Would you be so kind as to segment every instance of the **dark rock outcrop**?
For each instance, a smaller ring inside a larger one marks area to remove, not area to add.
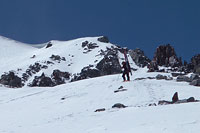
[[[18,88],[23,86],[21,78],[20,78],[17,76],[16,76],[14,72],[8,72],[10,73],[6,73],[2,75],[0,80],[0,84],[7,85],[7,86],[15,88],[15,87]]]
[[[90,42],[90,43],[87,41],[83,42],[82,41],[82,46],[85,50],[92,49],[99,47],[96,43],[94,43]]]
[[[43,72],[41,76],[35,76],[34,80],[32,82],[29,86],[34,87],[36,86],[41,87],[51,87],[55,86],[55,85],[51,79],[50,77],[46,77],[44,73]]]
[[[97,64],[96,68],[100,71],[100,75],[103,75],[101,76],[105,75],[116,74],[121,72],[121,66],[118,59],[117,50],[113,49],[108,49],[108,52],[107,53],[101,61]]]
[[[96,77],[101,76],[100,73],[100,71],[94,68],[91,68],[89,65],[88,67],[84,67],[81,71],[82,72],[78,74],[74,76],[74,77],[71,81],[71,82],[80,80],[89,78],[93,78]]]
[[[28,78],[34,74],[35,74],[41,70],[43,69],[47,69],[48,67],[48,66],[40,64],[41,63],[36,62],[35,64],[29,66],[25,73],[22,74],[22,79],[24,82],[28,80]]]
[[[80,73],[74,75],[71,81],[73,82],[74,81],[81,80],[83,79],[97,77],[107,75],[120,73],[121,71],[121,67],[118,58],[118,49],[114,48],[116,47],[110,47],[112,48],[107,48],[107,50],[105,51],[101,50],[99,55],[95,55],[98,56],[103,56],[104,58],[100,61],[97,64],[95,68],[93,65],[89,65],[89,66],[83,68]],[[86,44],[87,44],[87,42],[83,43]]]
[[[155,53],[154,56],[153,61],[155,61],[157,65],[161,66],[165,66],[178,67],[182,65],[182,63],[181,59],[177,57],[174,49],[170,44],[166,45],[162,45],[157,48]]]
[[[159,71],[158,64],[157,65],[156,61],[152,60],[154,61],[152,61],[147,65],[148,71],[149,72],[158,72]]]
[[[82,46],[83,48],[87,46],[89,43],[88,41],[84,41],[83,43],[82,41]]]
[[[140,67],[144,67],[148,65],[151,61],[147,56],[145,56],[143,51],[139,49],[134,49],[136,50],[129,50],[128,52],[130,56],[131,56],[133,60],[136,64],[136,65]]]
[[[104,36],[100,37],[97,39],[97,40],[101,42],[108,43],[109,43],[109,41],[108,37]]]
[[[58,61],[58,62],[62,61],[66,61],[65,57],[61,57],[58,55],[53,55],[49,58],[52,59],[54,61]]]
[[[53,71],[52,76],[53,81],[55,85],[57,85],[64,84],[66,80],[69,80],[70,78],[70,74],[67,72],[61,72],[61,71],[57,69]]]
[[[200,74],[200,54],[199,54],[197,55],[196,55],[191,58],[191,61],[188,65],[187,63],[187,67],[186,65],[188,71],[191,72],[198,74]]]

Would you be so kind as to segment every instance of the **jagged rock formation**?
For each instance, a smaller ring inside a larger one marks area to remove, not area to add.
[[[107,53],[101,61],[97,64],[96,68],[99,70],[100,70],[100,75],[104,76],[102,75],[116,74],[121,72],[121,66],[119,62],[118,55],[117,56],[118,51],[115,49],[107,49]]]
[[[151,60],[147,57],[145,56],[143,51],[137,48],[138,49],[133,50],[129,50],[128,52],[132,58],[133,60],[136,64],[137,65],[140,67],[144,67],[148,65],[149,64]]]
[[[23,86],[21,78],[20,78],[17,76],[16,76],[14,72],[8,72],[10,73],[6,73],[2,75],[0,80],[0,84],[7,85],[7,86],[15,88],[15,87],[18,88]]]
[[[174,49],[170,44],[166,44],[168,45],[162,45],[157,48],[155,53],[154,56],[153,61],[155,61],[157,65],[161,66],[165,66],[178,67],[182,65],[182,63],[181,59],[177,57]]]
[[[188,72],[192,72],[198,74],[200,74],[200,54],[199,54],[197,55],[196,55],[191,58],[191,62],[188,64],[186,66]]]
[[[157,48],[153,58],[151,62],[148,64],[149,72],[155,72],[155,71],[159,72],[163,72],[166,70],[159,70],[159,69],[158,65],[159,66],[171,67],[172,68],[171,71],[185,71],[185,69],[182,63],[182,59],[177,57],[176,53],[173,47],[169,44],[165,45],[162,45]]]
[[[120,73],[121,72],[121,68],[118,57],[118,50],[114,48],[107,48],[107,50],[105,51],[101,51],[100,55],[104,55],[104,58],[98,63],[97,64],[95,68],[93,65],[89,65],[89,66],[83,68],[79,74],[75,75],[73,79],[70,81],[75,81],[84,79],[89,78],[97,77],[107,75]]]

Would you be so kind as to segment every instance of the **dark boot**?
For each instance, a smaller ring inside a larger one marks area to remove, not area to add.
[[[124,81],[126,81],[125,74],[125,73],[124,71],[122,76]]]
[[[127,80],[130,81],[130,79],[129,72],[127,72],[126,76],[127,74]]]

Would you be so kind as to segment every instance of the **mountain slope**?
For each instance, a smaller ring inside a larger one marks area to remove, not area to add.
[[[98,41],[98,37],[85,37],[87,38],[82,38],[69,41],[51,41],[47,43],[44,47],[40,48],[36,48],[31,46],[27,46],[24,44],[12,44],[12,46],[8,43],[4,49],[6,51],[13,52],[13,56],[10,56],[11,53],[5,53],[6,55],[9,54],[9,60],[3,58],[0,63],[5,64],[2,66],[0,66],[0,74],[10,71],[14,71],[18,76],[24,80],[25,85],[30,84],[33,80],[35,76],[39,76],[43,73],[48,76],[51,76],[54,70],[58,70],[70,73],[70,79],[74,79],[75,75],[81,77],[81,73],[85,68],[94,70],[98,70],[97,75],[99,76],[117,73],[119,73],[121,69],[120,66],[121,63],[124,59],[123,53],[120,52],[120,48],[112,44]],[[138,68],[133,61],[129,55],[130,64],[132,68]],[[15,53],[15,49],[20,49],[16,51],[19,55]],[[25,74],[27,78],[23,79]],[[109,69],[105,68],[109,66]],[[112,70],[114,72],[108,72]],[[40,45],[43,46],[44,44]],[[31,70],[36,69],[38,70]],[[83,77],[86,78],[88,77]]]
[[[198,133],[200,124],[199,103],[194,103],[178,104],[158,106],[147,106],[152,103],[156,103],[160,100],[171,100],[171,97],[175,91],[178,91],[180,95],[180,99],[188,98],[188,97],[193,96],[199,100],[200,89],[197,87],[190,86],[186,83],[180,83],[173,81],[157,80],[153,79],[153,80],[148,79],[144,80],[133,80],[136,78],[156,76],[159,73],[145,73],[146,69],[141,69],[135,72],[134,72],[130,82],[122,82],[121,75],[113,75],[79,81],[51,88],[31,88],[25,87],[21,89],[16,89],[16,90],[0,87],[0,113],[1,125],[0,132],[28,133],[40,133],[44,132],[53,133],[57,132],[62,133],[66,132],[75,133],[83,133],[81,132],[95,133],[110,132],[108,133],[124,132],[128,133],[137,132],[152,132],[156,133],[165,132],[187,133],[189,132]],[[116,103],[121,103],[129,107],[123,109],[114,109],[110,108]],[[113,93],[122,85],[128,91]],[[95,110],[101,108],[105,108],[105,112],[94,112]]]
[[[195,102],[180,104],[158,105],[159,100],[166,100],[170,101],[174,93],[178,91],[180,99],[186,99],[190,97],[194,97],[200,100],[200,91],[199,87],[192,86],[185,82],[176,82],[177,77],[170,80],[156,80],[157,74],[165,75],[169,77],[173,76],[170,72],[166,73],[154,72],[148,73],[146,67],[142,68],[136,66],[130,55],[128,55],[131,67],[135,69],[130,82],[122,82],[122,78],[120,72],[120,64],[124,60],[123,49],[111,43],[98,41],[100,37],[88,37],[67,41],[51,41],[45,44],[40,44],[35,47],[4,38],[0,38],[0,44],[5,49],[0,49],[0,54],[2,57],[0,61],[0,74],[11,71],[21,78],[27,73],[28,79],[23,81],[26,84],[21,88],[9,88],[9,86],[0,85],[0,133],[45,133],[43,132],[53,133],[57,132],[62,133],[130,133],[136,132],[141,133],[151,132],[156,133],[166,132],[167,133],[198,133],[200,124],[199,102]],[[51,79],[52,73],[57,69],[61,71],[70,73],[70,79],[64,84],[51,87],[30,87],[28,86],[35,78],[43,73]],[[122,109],[111,107],[118,102],[128,107]],[[94,112],[98,109],[106,109],[102,112]],[[71,81],[77,76],[79,80]],[[92,75],[95,71],[98,75]]]

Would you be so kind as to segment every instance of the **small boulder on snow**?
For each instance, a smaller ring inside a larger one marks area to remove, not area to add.
[[[100,37],[97,39],[97,40],[101,42],[108,43],[109,43],[109,41],[108,37],[104,36]]]
[[[177,77],[176,81],[179,82],[191,82],[190,78],[186,76],[182,75],[181,75]]]
[[[157,81],[158,80],[162,80],[163,79],[167,80],[167,76],[166,76],[159,74],[156,76]]]
[[[112,108],[125,108],[128,107],[120,103],[117,103],[113,105]]]
[[[105,108],[100,108],[102,109],[96,109],[95,112],[100,112],[105,111]]]
[[[190,79],[191,81],[195,80],[200,79],[199,75],[197,74],[191,74]]]
[[[196,86],[200,86],[200,79],[196,79],[191,82],[190,81],[190,85]]]
[[[46,46],[46,48],[52,47],[53,45],[50,41]]]

